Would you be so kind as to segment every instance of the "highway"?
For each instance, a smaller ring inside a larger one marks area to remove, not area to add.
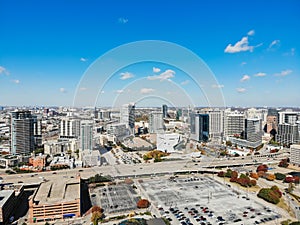
[[[134,177],[143,176],[153,176],[161,174],[171,174],[178,172],[187,172],[214,171],[215,168],[220,167],[236,167],[256,165],[261,163],[270,164],[278,164],[281,157],[276,159],[264,158],[256,158],[254,163],[250,157],[245,157],[244,159],[240,158],[231,158],[227,159],[213,158],[200,161],[195,161],[190,159],[186,159],[153,163],[129,164],[110,165],[86,168],[81,168],[42,172],[38,173],[16,174],[9,175],[2,172],[0,176],[3,178],[3,183],[20,183],[29,184],[38,183],[46,179],[46,180],[53,179],[63,179],[69,176],[77,176],[78,174],[85,179],[95,175],[96,174],[109,175],[114,178]]]

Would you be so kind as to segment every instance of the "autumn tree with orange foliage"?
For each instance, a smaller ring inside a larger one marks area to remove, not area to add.
[[[258,180],[259,177],[257,173],[250,173],[250,177],[254,179]]]
[[[274,181],[276,177],[275,176],[274,174],[267,174],[266,179],[270,181]]]
[[[146,199],[140,199],[137,203],[137,208],[148,208],[150,206],[150,202]]]

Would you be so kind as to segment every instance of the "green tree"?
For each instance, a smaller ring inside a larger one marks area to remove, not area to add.
[[[97,225],[99,220],[102,218],[102,213],[98,211],[94,211],[96,212],[93,212],[91,218],[91,223],[92,221],[94,225]]]

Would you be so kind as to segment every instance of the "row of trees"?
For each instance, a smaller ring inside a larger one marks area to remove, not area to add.
[[[262,188],[257,195],[259,197],[271,203],[276,204],[280,202],[280,197],[281,199],[282,194],[277,186],[273,186],[270,188]]]
[[[222,171],[221,170],[218,174],[219,177],[225,177],[230,178],[230,182],[234,182],[239,184],[244,187],[251,187],[256,185],[256,180],[250,178],[247,174],[243,174],[243,173],[239,175],[237,171],[233,171],[230,169],[229,168],[226,172]]]
[[[96,175],[91,177],[88,179],[88,183],[98,183],[107,182],[111,182],[112,180],[112,178],[108,176],[101,176],[100,174],[96,174]]]

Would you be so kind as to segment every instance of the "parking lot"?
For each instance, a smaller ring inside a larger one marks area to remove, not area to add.
[[[104,213],[106,214],[111,213],[119,213],[137,209],[137,204],[138,198],[137,194],[131,185],[123,184],[118,184],[116,185],[111,185],[98,188],[95,188],[91,193],[91,197],[92,205],[97,205],[104,209]]]
[[[261,204],[247,197],[246,193],[239,194],[231,188],[207,176],[192,176],[194,177],[185,178],[181,177],[172,179],[163,179],[159,178],[151,179],[146,179],[140,183],[144,191],[148,193],[150,200],[158,209],[160,214],[171,222],[171,224],[179,224],[186,225],[199,224],[203,225],[214,224],[258,224],[270,221],[276,222],[280,215]]]

